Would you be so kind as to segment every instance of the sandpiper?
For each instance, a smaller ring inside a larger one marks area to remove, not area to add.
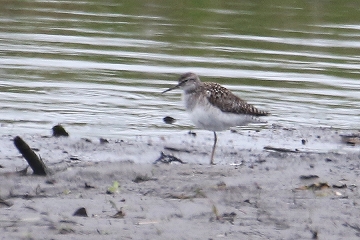
[[[180,76],[177,85],[162,92],[163,93],[179,88],[183,90],[182,96],[186,109],[190,114],[192,122],[199,128],[213,131],[214,135],[214,142],[210,160],[210,164],[214,164],[214,156],[217,139],[216,131],[221,131],[229,129],[230,127],[246,125],[251,122],[255,122],[260,121],[256,118],[260,116],[265,116],[269,114],[268,112],[259,110],[252,105],[241,99],[235,95],[229,90],[219,84],[211,82],[201,82],[198,76],[195,73],[189,72]]]

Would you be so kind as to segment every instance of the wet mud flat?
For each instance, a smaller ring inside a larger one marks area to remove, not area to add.
[[[294,128],[275,127],[258,131],[229,131],[218,134],[218,146],[215,156],[216,166],[209,166],[209,160],[212,143],[212,133],[207,131],[181,132],[177,135],[139,136],[120,139],[88,139],[76,137],[21,136],[50,169],[51,173],[45,176],[36,176],[27,168],[27,163],[14,146],[14,136],[2,136],[0,151],[0,219],[1,239],[237,239],[358,239],[360,235],[360,225],[358,219],[360,212],[360,149],[357,143],[350,145],[345,143],[342,134],[350,134],[354,132],[339,131],[329,128]],[[161,152],[171,160],[172,156],[182,160],[184,164],[174,161],[169,164],[154,162],[161,157]]]

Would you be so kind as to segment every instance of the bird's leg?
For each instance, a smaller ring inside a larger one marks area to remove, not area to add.
[[[213,132],[214,134],[214,143],[212,151],[210,163],[211,165],[215,165],[214,162],[214,158],[213,160],[214,157],[215,149],[217,141],[217,136],[215,131]]]

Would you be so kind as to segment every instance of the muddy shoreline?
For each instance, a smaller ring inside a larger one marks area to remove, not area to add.
[[[218,148],[215,156],[216,166],[208,165],[213,135],[206,131],[196,131],[196,136],[185,131],[177,135],[143,136],[120,139],[109,139],[105,144],[98,139],[68,138],[56,138],[45,136],[22,136],[54,173],[45,177],[33,176],[30,171],[24,175],[15,173],[28,165],[11,142],[15,136],[2,136],[0,152],[0,190],[1,239],[193,239],[356,239],[360,237],[359,213],[360,149],[358,145],[350,146],[341,142],[341,134],[351,134],[328,128],[292,128],[275,127],[258,131],[247,131],[223,132],[218,135]],[[160,155],[160,151],[183,160],[187,164],[152,164]],[[86,209],[87,217],[73,216],[74,212],[81,207]],[[270,146],[274,149],[263,149]],[[292,151],[277,151],[283,149]]]

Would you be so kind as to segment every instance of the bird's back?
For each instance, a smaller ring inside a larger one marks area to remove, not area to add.
[[[269,115],[269,113],[258,109],[254,106],[248,103],[235,95],[229,90],[219,84],[211,82],[202,82],[202,91],[204,91],[209,102],[215,107],[226,113],[243,114],[254,116],[264,116]]]

